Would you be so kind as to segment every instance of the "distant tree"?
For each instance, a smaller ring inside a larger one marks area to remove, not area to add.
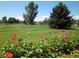
[[[5,16],[3,17],[2,18],[3,23],[7,23],[7,17]]]
[[[71,27],[72,22],[73,20],[72,21],[72,16],[69,16],[70,12],[71,11],[69,11],[67,6],[61,2],[56,6],[54,7],[56,8],[53,8],[51,13],[50,16],[50,20],[49,24],[50,28],[66,28]]]
[[[79,26],[79,19],[77,25]]]
[[[1,18],[0,20],[0,24],[4,23],[3,22]]]
[[[45,18],[44,21],[39,21],[38,24],[43,25],[44,24],[48,24],[49,23],[49,19],[47,18]]]
[[[38,12],[37,9],[38,11],[38,5],[36,3],[35,5],[33,1],[31,2],[26,6],[25,7],[26,13],[24,15],[23,13],[24,23],[34,24],[34,20]]]
[[[18,18],[17,20],[16,18],[15,23],[19,23],[20,22]]]
[[[47,18],[45,18],[44,23],[44,24],[48,24],[49,23],[49,19]]]
[[[16,23],[16,19],[14,17],[10,17],[8,20],[8,23],[12,24]]]
[[[44,21],[41,21],[37,22],[37,24],[43,25],[44,23]]]

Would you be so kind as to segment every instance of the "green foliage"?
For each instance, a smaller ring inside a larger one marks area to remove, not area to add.
[[[62,58],[79,58],[79,50],[74,50],[74,52],[73,50],[71,54],[63,54],[60,56],[57,57]]]
[[[14,18],[15,17],[11,17],[8,19],[8,23],[12,24],[17,23],[19,23],[19,20]]]
[[[46,43],[47,42],[43,40],[42,42],[41,40],[39,44],[36,44],[36,42],[29,42],[25,40],[21,39],[17,40],[19,41],[14,42],[8,41],[10,42],[6,42],[5,46],[2,48],[1,53],[6,54],[4,53],[9,52],[13,53],[14,57],[15,58],[19,58],[23,57],[28,58],[50,58],[50,57],[54,58],[60,56],[64,55],[63,54],[67,55],[65,54],[71,54],[72,56],[71,52],[76,49],[78,48],[75,48],[76,44],[73,45],[72,43],[75,41],[71,40],[73,41],[69,41],[59,40],[57,39],[53,41],[52,38],[50,42]]]
[[[51,41],[51,46],[56,46],[56,52],[58,53],[62,52],[60,53],[65,54],[70,54],[71,51],[73,51],[73,47],[74,49],[72,42],[68,41],[69,42],[64,42],[64,40],[55,39],[54,41]],[[58,40],[58,41],[57,42],[57,40]],[[59,55],[60,55],[61,54],[59,54]]]
[[[7,17],[5,15],[3,18],[2,16],[3,23],[7,23],[8,21],[7,22]]]
[[[23,14],[24,19],[24,23],[34,24],[34,20],[38,12],[37,9],[38,9],[38,5],[36,3],[35,5],[33,1],[31,2],[26,6],[25,5],[25,10],[28,12],[25,14]]]
[[[71,11],[69,11],[67,6],[61,2],[54,8],[53,9],[50,15],[50,20],[49,24],[50,28],[64,28],[71,27],[72,22],[72,18],[73,17],[69,16],[70,12]]]
[[[75,52],[74,50],[72,54],[69,55],[72,56],[74,58],[79,58],[79,50],[75,50]]]
[[[55,52],[52,53],[49,48],[49,44],[48,46],[44,41],[41,41],[39,45],[34,42],[28,42],[25,40],[20,39],[19,41],[15,42],[10,42],[10,41],[5,44],[5,47],[2,48],[1,53],[3,53],[3,55],[7,52],[9,52],[13,53],[13,57],[16,58],[20,58],[24,57],[29,58],[44,58],[48,57],[46,58],[53,57],[57,57],[58,53],[53,53]],[[4,50],[4,54],[3,52]],[[4,57],[5,56],[3,56],[3,57]]]
[[[8,24],[9,23],[10,24],[19,23],[20,22],[19,19],[15,19],[14,17],[10,17],[8,20],[6,16],[2,17],[2,19],[3,23]]]

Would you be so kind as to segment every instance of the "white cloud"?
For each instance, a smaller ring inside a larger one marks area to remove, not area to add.
[[[38,16],[40,17],[36,17],[35,20],[35,21],[40,22],[38,21],[42,21],[46,18],[49,18],[49,16]],[[23,21],[25,19],[21,16],[19,16],[17,17],[14,18],[21,20],[19,21]]]
[[[39,22],[40,21],[44,21],[46,19],[44,18],[49,18],[49,16],[38,16],[40,17],[36,17],[35,20],[35,21]]]
[[[0,17],[0,21],[2,18],[3,17]]]
[[[79,20],[79,16],[73,16],[74,20]]]
[[[25,19],[21,16],[19,16],[17,17],[14,18],[21,20],[19,21],[23,21]]]
[[[35,21],[39,22],[40,21],[44,21],[46,19],[44,18],[49,18],[49,16],[37,16],[35,19]],[[23,21],[25,19],[21,16],[19,16],[17,17],[14,18],[21,20],[19,21]],[[79,20],[79,16],[73,16],[74,20]],[[0,18],[1,20],[1,16]]]

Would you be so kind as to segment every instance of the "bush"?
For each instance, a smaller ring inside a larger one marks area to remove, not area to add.
[[[8,20],[8,23],[13,24],[21,22],[18,20],[20,19],[15,19],[14,17],[10,17]]]
[[[52,53],[49,48],[49,45],[45,44],[45,42],[41,41],[41,43],[39,45],[34,42],[28,42],[24,40],[20,40],[16,42],[10,42],[10,41],[6,43],[5,47],[3,47],[1,51],[3,54],[3,58],[5,54],[8,53],[12,53],[13,54],[13,58],[19,58],[23,57],[30,58],[35,58],[33,57],[38,58],[44,58],[49,57],[47,58],[52,57],[56,57],[57,55],[57,53]],[[4,50],[4,54],[3,52]]]

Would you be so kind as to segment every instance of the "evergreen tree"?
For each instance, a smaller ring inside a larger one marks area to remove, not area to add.
[[[69,11],[67,6],[61,2],[56,6],[55,5],[55,9],[54,7],[50,15],[50,19],[49,24],[50,28],[66,28],[71,27],[72,21],[72,16],[69,16],[70,12],[71,11]]]
[[[33,1],[31,2],[26,6],[25,5],[26,14],[23,14],[24,21],[25,23],[34,24],[34,20],[38,12],[37,9],[38,11],[38,5],[36,3],[35,5]]]

